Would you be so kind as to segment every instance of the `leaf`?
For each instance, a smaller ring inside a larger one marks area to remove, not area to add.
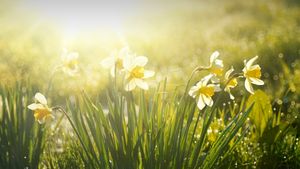
[[[262,136],[263,133],[266,128],[269,121],[272,117],[273,113],[271,104],[269,96],[264,92],[260,90],[257,90],[255,93],[248,98],[246,105],[248,108],[253,103],[255,103],[253,107],[252,111],[249,116],[251,121],[254,123],[259,134],[259,136]]]

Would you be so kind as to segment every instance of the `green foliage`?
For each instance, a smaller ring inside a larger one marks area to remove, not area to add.
[[[1,150],[0,153],[0,168],[8,168],[13,169],[26,168],[30,168],[37,169],[40,161],[43,150],[44,144],[44,135],[47,131],[43,130],[44,126],[36,123],[31,112],[27,109],[27,105],[32,102],[32,91],[28,88],[26,89],[19,85],[13,88],[1,87],[0,90],[0,143]]]
[[[264,131],[268,124],[273,114],[272,107],[271,102],[270,104],[270,99],[266,93],[260,90],[256,90],[254,94],[249,97],[246,105],[247,105],[248,108],[252,103],[256,103],[253,108],[252,112],[249,117],[253,122],[260,137],[264,132]]]
[[[88,168],[200,168],[210,168],[215,167],[221,156],[229,152],[229,143],[235,136],[237,132],[241,129],[251,110],[251,107],[241,114],[237,114],[230,122],[220,134],[212,145],[208,147],[205,143],[207,140],[207,131],[217,110],[217,107],[208,108],[204,111],[200,111],[196,108],[195,103],[190,96],[184,95],[181,98],[176,95],[168,96],[164,89],[150,92],[149,95],[142,91],[138,92],[136,97],[133,93],[127,93],[119,92],[113,88],[108,94],[107,111],[101,104],[92,102],[86,94],[78,98],[75,104],[69,104],[68,109],[72,114],[72,122],[75,127],[74,129],[78,134],[79,139],[85,153],[81,155],[84,165]],[[200,128],[200,132],[196,131]]]

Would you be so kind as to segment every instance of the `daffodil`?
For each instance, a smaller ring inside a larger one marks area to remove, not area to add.
[[[78,53],[74,52],[68,52],[68,50],[64,49],[62,55],[61,54],[62,64],[62,71],[67,74],[71,76],[73,76],[77,74],[79,70],[78,61],[78,55],[79,57]]]
[[[212,84],[208,84],[209,80],[214,76],[211,74],[210,74],[199,81],[195,86],[191,87],[190,92],[189,90],[189,95],[196,99],[197,105],[200,110],[202,110],[206,105],[211,107],[213,104],[213,100],[212,98],[216,92],[220,91],[220,89],[219,85]]]
[[[35,103],[33,103],[29,105],[28,106],[29,109],[34,111],[34,116],[37,121],[41,124],[45,122],[46,119],[50,118],[54,118],[54,116],[52,114],[52,109],[48,107],[46,98],[45,97],[45,96],[40,93],[36,93],[35,96]]]
[[[126,81],[125,88],[126,91],[130,91],[134,89],[137,86],[145,90],[148,90],[149,86],[148,85],[146,81],[145,83],[145,79],[154,76],[155,72],[154,71],[146,70],[145,70],[144,66],[147,64],[148,60],[148,58],[144,56],[136,56],[138,57],[133,57],[129,59],[124,60],[124,68],[126,73],[125,77]]]
[[[219,59],[218,60],[219,54],[218,50],[217,52],[216,50],[210,57],[210,64],[208,70],[213,74],[217,76],[222,76],[223,72],[223,61]]]
[[[232,67],[225,73],[225,77],[226,87],[225,85],[224,91],[229,93],[230,97],[230,99],[232,99],[233,101],[234,97],[233,95],[232,95],[230,90],[235,87],[237,86],[238,82],[237,83],[237,78],[230,78],[230,76],[234,70],[234,68]]]
[[[125,47],[120,50],[121,51],[115,52],[117,51],[112,52],[111,56],[107,58],[104,59],[101,63],[102,66],[110,69],[110,72],[113,77],[115,76],[115,72],[117,71],[121,71],[125,68],[124,67],[123,63],[125,59],[131,56],[130,53],[129,48],[127,47]]]
[[[220,53],[217,51],[215,51],[215,53],[214,51],[210,57],[210,63],[208,67],[206,67],[206,71],[207,70],[213,75],[215,76],[212,76],[211,81],[214,83],[218,83],[220,82],[219,77],[221,77],[223,74],[223,66],[224,68],[223,61],[219,59],[218,58]]]
[[[261,75],[261,69],[259,65],[253,65],[254,61],[256,61],[258,58],[258,56],[255,56],[247,62],[246,59],[244,62],[245,66],[243,70],[244,76],[246,78],[245,82],[245,86],[246,90],[252,94],[254,93],[253,86],[252,88],[252,84],[259,85],[264,85],[264,82],[260,79]]]

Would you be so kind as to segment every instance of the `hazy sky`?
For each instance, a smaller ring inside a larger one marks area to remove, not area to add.
[[[26,0],[20,2],[23,9],[36,13],[40,17],[63,26],[66,27],[75,27],[79,28],[94,27],[102,26],[113,27],[120,27],[126,19],[145,14],[146,13],[155,13],[164,11],[168,7],[173,3],[169,3],[169,4],[156,1],[147,2],[139,0],[129,0],[95,1],[79,1],[45,0]]]

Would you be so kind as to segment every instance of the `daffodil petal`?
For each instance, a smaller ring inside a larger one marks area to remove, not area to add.
[[[115,71],[115,66],[112,66],[110,70],[110,73],[112,77],[115,77],[115,73],[116,69]]]
[[[218,68],[223,68],[224,66],[223,64],[223,60],[217,59],[215,61],[215,66],[220,67]]]
[[[247,61],[245,66],[248,68],[250,68],[254,62],[258,59],[258,56],[254,56],[256,57],[251,58],[248,62]]]
[[[135,82],[137,86],[145,90],[148,90],[149,88],[148,84],[143,80],[141,79],[136,79]]]
[[[207,84],[212,77],[214,77],[214,75],[212,74],[210,74],[201,79],[202,83],[202,85],[207,85]]]
[[[142,67],[146,65],[148,61],[148,58],[144,56],[138,56],[134,59],[134,63],[139,66],[143,66]]]
[[[110,68],[115,65],[115,58],[113,57],[107,57],[109,58],[105,58],[105,59],[100,62],[102,63],[100,63],[102,67],[106,68]]]
[[[216,50],[215,53],[214,51],[210,57],[210,64],[212,65],[213,62],[218,58],[219,54],[218,50],[217,52]]]
[[[197,103],[197,107],[201,110],[205,107],[205,103],[201,95],[200,95]]]
[[[193,97],[194,99],[196,95],[195,93],[199,90],[199,87],[195,86],[192,86],[190,90],[189,91],[189,95]]]
[[[225,79],[228,80],[231,74],[234,70],[234,68],[232,66],[225,74]]]
[[[45,107],[41,104],[34,103],[27,106],[27,108],[31,110],[34,110],[43,108]]]
[[[231,100],[234,100],[235,98],[231,93],[230,91],[228,92]]]
[[[202,95],[204,101],[206,105],[210,106],[210,108],[213,104],[213,102],[212,98],[204,95]]]
[[[72,52],[68,55],[68,59],[71,60],[76,60],[79,56],[80,55],[76,52]]]
[[[264,81],[260,80],[262,79],[254,78],[250,78],[252,77],[249,78],[252,84],[259,85],[264,85]]]
[[[125,90],[127,91],[130,91],[134,89],[135,89],[136,86],[135,79],[130,80],[125,86]]]
[[[254,94],[254,91],[252,86],[249,80],[246,78],[245,83],[245,87],[248,92],[252,94]]]
[[[216,92],[220,92],[222,90],[220,86],[221,85],[213,85],[214,87],[214,91]]]
[[[144,78],[149,78],[154,76],[155,74],[155,72],[154,71],[146,70],[144,72]]]
[[[35,94],[35,99],[40,103],[44,105],[47,105],[47,101],[44,95],[38,92],[38,93]]]
[[[129,70],[130,70],[136,66],[136,64],[134,62],[134,56],[128,55],[124,57],[123,60],[123,65],[124,69]]]

